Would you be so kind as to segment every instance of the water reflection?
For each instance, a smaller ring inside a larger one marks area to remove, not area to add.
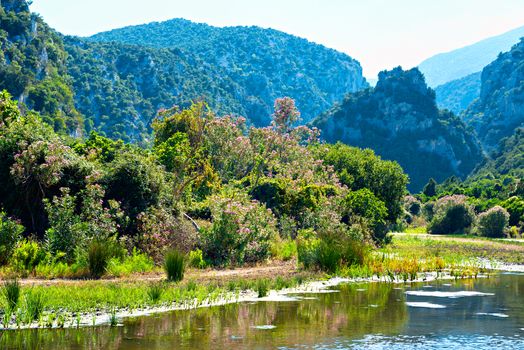
[[[451,285],[434,285],[432,289],[417,285],[401,287],[384,284],[355,285],[351,284],[338,287],[338,292],[311,295],[299,294],[296,301],[245,303],[152,316],[126,320],[124,326],[115,328],[104,327],[64,330],[40,330],[5,332],[0,340],[0,349],[226,349],[321,348],[367,348],[371,347],[414,348],[422,344],[430,349],[435,344],[460,344],[462,348],[489,339],[503,347],[504,342],[520,344],[520,333],[524,336],[524,308],[523,304],[524,276],[512,275],[503,275],[487,280],[460,281]],[[445,291],[468,290],[495,294],[491,295],[454,298],[421,295],[406,295],[404,290],[438,290]],[[444,305],[446,309],[409,308],[405,302],[434,303]],[[497,313],[508,314],[507,319],[491,315]]]

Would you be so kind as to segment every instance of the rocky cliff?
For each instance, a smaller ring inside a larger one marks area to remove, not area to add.
[[[323,138],[330,143],[339,141],[360,147],[371,148],[384,158],[398,161],[411,178],[410,190],[417,191],[432,177],[440,182],[453,174],[465,178],[483,157],[480,146],[472,132],[468,130],[462,121],[450,112],[438,110],[435,101],[435,92],[427,86],[423,76],[418,69],[404,71],[400,67],[389,71],[379,73],[379,80],[375,88],[347,95],[341,103],[315,120],[313,124],[321,129]]]

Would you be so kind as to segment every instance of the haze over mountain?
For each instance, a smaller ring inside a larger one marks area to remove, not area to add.
[[[439,54],[429,58],[420,63],[418,67],[424,75],[429,86],[434,87],[466,76],[480,71],[491,62],[496,59],[499,53],[507,51],[524,36],[524,26],[523,26],[494,37],[488,38],[474,44],[448,52]]]
[[[442,109],[447,109],[453,112],[457,115],[459,115],[465,110],[466,110],[473,101],[480,96],[481,78],[481,71],[456,80],[454,80],[438,86],[435,88],[436,100],[438,107]]]

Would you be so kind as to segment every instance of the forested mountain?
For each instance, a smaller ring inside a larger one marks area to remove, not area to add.
[[[501,139],[512,135],[515,129],[524,125],[524,40],[522,40],[508,52],[499,55],[497,59],[484,68],[482,72],[480,98],[473,103],[464,114],[464,120],[474,127],[483,145],[489,150],[495,148]]]
[[[274,102],[277,97],[288,96],[296,100],[303,122],[307,122],[325,110],[349,92],[355,92],[367,86],[359,63],[347,55],[297,37],[275,30],[256,27],[230,27],[220,28],[179,19],[124,28],[94,35],[90,40],[101,42],[117,42],[155,48],[177,48],[197,56],[202,62],[197,68],[215,71],[217,76],[227,77],[242,88],[228,91],[236,100],[242,109],[234,111],[245,116],[257,126],[269,125]]]
[[[0,5],[0,77],[0,90],[5,89],[31,109],[41,112],[45,121],[54,126],[55,130],[78,135],[81,131],[81,118],[74,105],[72,87],[67,75],[66,62],[66,55],[60,36],[54,31],[37,15],[30,13],[27,2],[18,0],[1,0]]]
[[[475,136],[458,117],[447,111],[439,111],[435,102],[435,92],[425,84],[423,75],[416,68],[405,72],[399,67],[390,71],[384,71],[379,74],[379,80],[375,88],[347,95],[344,101],[314,121],[313,124],[321,129],[323,137],[329,142],[339,141],[360,147],[371,148],[384,158],[398,161],[411,178],[410,190],[419,191],[431,176],[440,182],[453,174],[465,178],[483,157],[480,146]]]
[[[235,94],[244,89],[224,75],[204,64],[196,57],[182,52],[178,49],[157,49],[113,43],[98,43],[67,37],[64,42],[69,55],[67,60],[69,73],[72,77],[77,108],[88,117],[86,124],[87,131],[95,129],[104,133],[112,138],[117,138],[130,142],[139,142],[150,138],[150,124],[159,109],[171,107],[177,105],[182,108],[190,106],[191,100],[203,99],[220,114],[245,112],[244,107]]]
[[[479,72],[487,65],[495,59],[499,53],[507,51],[524,36],[524,26],[494,37],[492,37],[462,48],[445,53],[438,54],[420,63],[418,67],[425,76],[429,86],[434,87],[464,77],[473,73]]]
[[[500,148],[492,154],[491,159],[487,162],[474,173],[481,174],[489,173],[496,176],[503,175],[510,175],[522,178],[524,175],[524,129],[518,128],[512,136],[505,139],[500,143]]]
[[[435,88],[436,100],[437,104],[440,109],[447,109],[459,116],[474,100],[480,96],[481,76],[481,71],[456,80],[440,85]]]

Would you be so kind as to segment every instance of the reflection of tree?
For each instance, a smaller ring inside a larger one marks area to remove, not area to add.
[[[11,333],[17,340],[9,339],[9,343],[19,348],[51,348],[62,349],[69,348],[102,349],[156,349],[255,348],[274,348],[279,346],[310,345],[340,336],[359,337],[371,333],[396,334],[400,332],[407,318],[407,312],[404,303],[396,300],[404,295],[387,284],[370,284],[364,286],[365,291],[357,291],[358,286],[354,285],[340,286],[340,293],[330,293],[314,295],[318,300],[302,300],[295,302],[266,302],[233,304],[221,307],[205,308],[129,320],[123,328],[103,328],[74,330],[15,332]],[[257,330],[252,327],[258,325],[276,325],[274,330]]]
[[[128,320],[125,327],[111,328],[107,327],[59,330],[31,330],[0,333],[0,349],[127,349],[135,350],[150,349],[210,349],[223,348],[230,349],[291,347],[308,346],[319,343],[326,344],[341,338],[361,338],[368,334],[396,335],[400,333],[407,334],[421,334],[429,329],[434,333],[487,334],[512,335],[524,322],[524,307],[522,303],[524,291],[524,278],[520,276],[502,276],[490,279],[462,280],[454,283],[448,290],[473,290],[492,293],[496,295],[453,299],[441,298],[437,301],[423,297],[408,296],[409,300],[437,302],[448,307],[444,310],[410,309],[408,322],[408,310],[405,305],[404,292],[387,284],[345,285],[339,287],[340,292],[316,295],[298,295],[318,297],[318,300],[302,300],[294,302],[266,302],[235,304],[225,306],[177,312]],[[505,319],[477,316],[476,312],[500,312],[510,315]],[[274,330],[254,330],[255,325],[276,325]],[[448,287],[440,286],[434,290],[447,290]]]

